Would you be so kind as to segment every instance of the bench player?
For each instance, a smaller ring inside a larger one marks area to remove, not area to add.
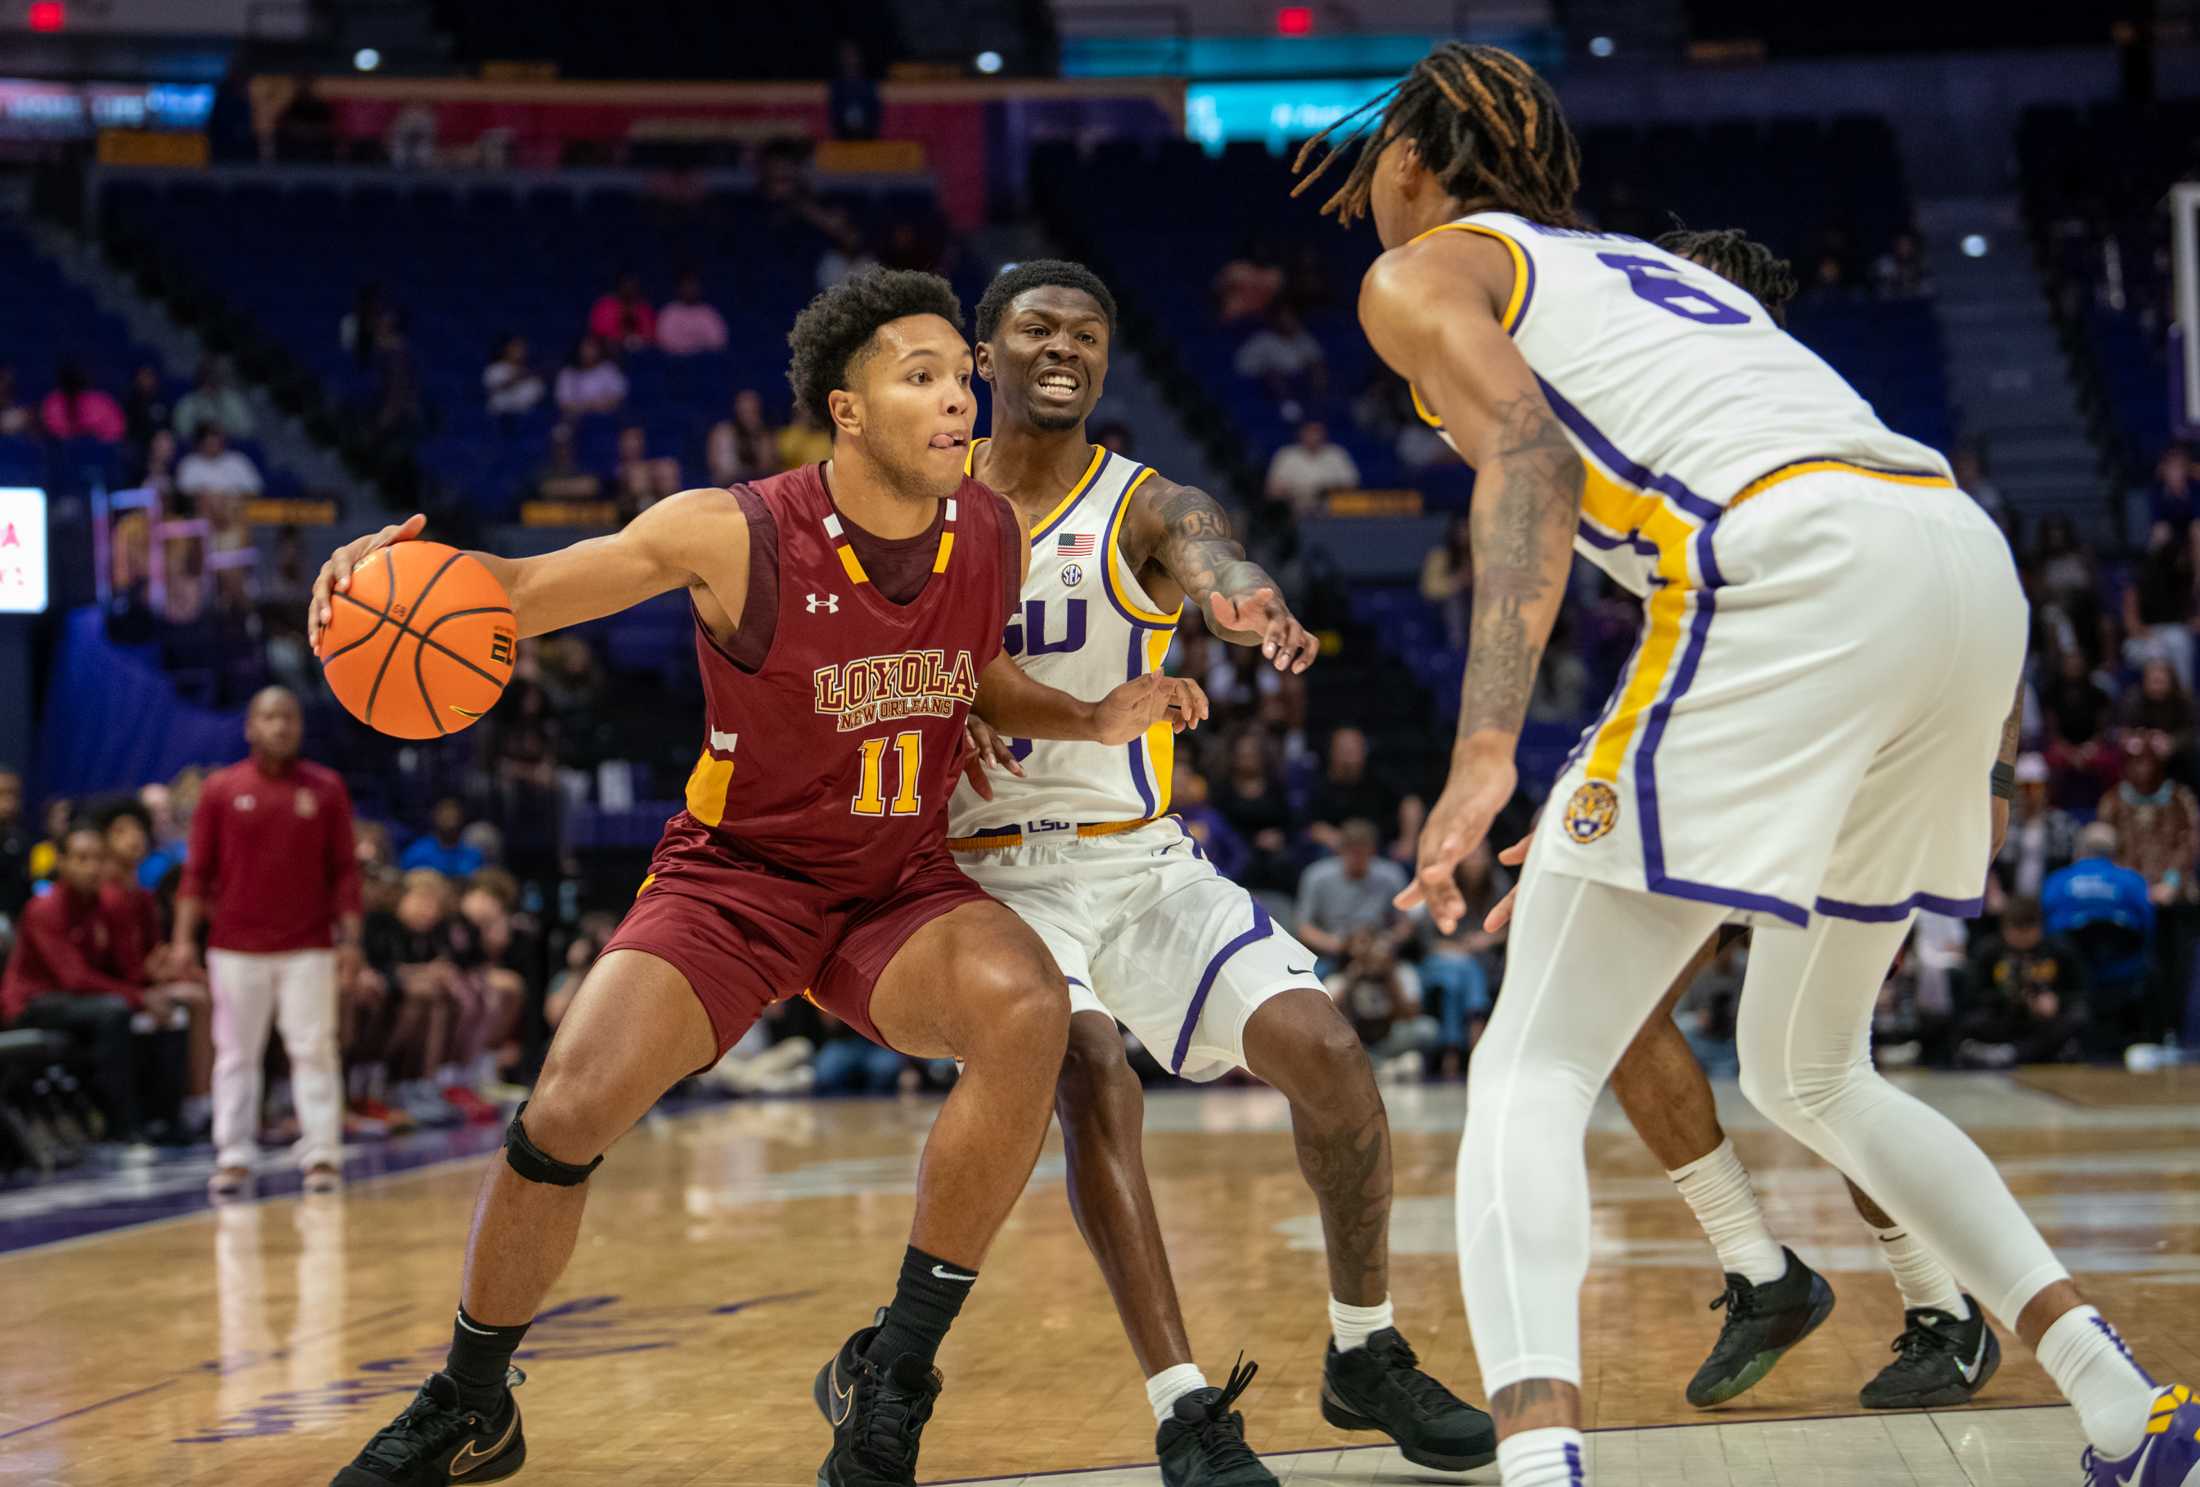
[[[1462,910],[1451,872],[1514,793],[1516,745],[1530,687],[1561,598],[1573,544],[1646,601],[1644,637],[1605,714],[1564,771],[1533,840],[1514,909],[1505,985],[1474,1061],[1458,1194],[1462,1278],[1508,1487],[1584,1482],[1577,1301],[1590,1241],[1584,1134],[1596,1093],[1674,977],[1722,922],[1758,925],[1737,1025],[1743,1090],[1769,1117],[1871,1192],[2032,1348],[2079,1415],[2091,1487],[2183,1487],[2200,1466],[2200,1401],[2157,1385],[2078,1291],[1977,1146],[1945,1117],[1881,1079],[1869,1062],[1869,1009],[1918,907],[1970,915],[2008,809],[1987,788],[2012,759],[2027,610],[2004,539],[1930,449],[1891,433],[1845,383],[1734,286],[1647,242],[1584,230],[1576,212],[1580,152],[1547,82],[1499,48],[1445,42],[1391,90],[1324,136],[1361,149],[1327,207],[1346,221],[1371,210],[1384,251],[1363,281],[1359,313],[1371,343],[1473,467],[1474,611],[1452,775],[1424,830],[1420,871],[1408,893],[1448,929]]]
[[[789,335],[796,400],[833,431],[832,459],[732,490],[691,490],[651,507],[617,533],[524,561],[475,554],[505,586],[521,636],[583,623],[670,591],[687,593],[706,700],[705,743],[636,902],[584,981],[479,1193],[448,1362],[334,1480],[333,1487],[410,1487],[503,1480],[527,1458],[508,1364],[574,1247],[592,1176],[607,1149],[680,1078],[713,1065],[771,1002],[803,992],[873,1040],[919,1057],[956,1056],[966,1068],[929,1134],[919,1173],[915,1221],[892,1304],[821,1369],[814,1390],[834,1429],[819,1487],[908,1487],[941,1381],[932,1361],[1033,1165],[1044,1136],[1067,1029],[1058,971],[1035,935],[959,872],[944,845],[945,812],[971,708],[1016,735],[1082,737],[1117,746],[1205,710],[1190,683],[1141,677],[1089,705],[1035,682],[1000,655],[1002,617],[1020,585],[1027,547],[1012,509],[962,470],[973,411],[971,358],[952,287],[929,274],[874,269],[818,296]],[[419,517],[340,549],[318,576],[308,622],[315,639],[354,566],[379,545],[419,535]]]
[[[1328,1251],[1331,1334],[1324,1361],[1322,1410],[1334,1426],[1387,1433],[1411,1461],[1454,1471],[1488,1462],[1496,1449],[1490,1420],[1423,1371],[1394,1321],[1387,1280],[1391,1166],[1387,1119],[1366,1052],[1313,971],[1315,959],[1242,888],[1220,876],[1169,812],[1171,735],[1159,729],[1127,746],[1015,740],[1016,770],[994,773],[989,796],[966,784],[951,802],[950,844],[970,878],[1023,917],[1047,944],[1068,980],[1071,1032],[1058,1100],[1074,1215],[1112,1290],[1157,1417],[1157,1455],[1168,1487],[1235,1487],[1276,1481],[1247,1449],[1234,1403],[1252,1369],[1214,1389],[1193,1361],[1141,1157],[1142,1094],[1115,1023],[1121,1019],[1172,1072],[1197,1081],[1244,1066],[1289,1099],[1300,1167],[1319,1204]],[[992,390],[991,437],[972,444],[970,470],[1028,515],[1033,556],[1006,650],[1031,676],[1072,691],[1158,674],[1186,604],[1227,640],[1257,647],[1280,670],[1305,671],[1319,647],[1284,605],[1278,584],[1248,559],[1215,499],[1090,443],[1085,423],[1103,390],[1116,316],[1111,291],[1082,265],[1041,259],[998,275],[976,310],[977,366]]]

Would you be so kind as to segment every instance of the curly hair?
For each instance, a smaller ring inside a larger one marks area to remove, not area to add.
[[[1581,226],[1573,204],[1579,186],[1580,152],[1551,86],[1521,58],[1496,47],[1452,41],[1440,44],[1395,85],[1307,141],[1293,161],[1294,173],[1306,171],[1291,193],[1301,195],[1341,157],[1358,148],[1350,173],[1320,209],[1347,225],[1367,211],[1377,159],[1397,137],[1413,140],[1423,161],[1447,193],[1550,226]],[[1310,171],[1305,169],[1317,147],[1323,152]]]
[[[858,273],[816,296],[798,315],[788,336],[791,357],[787,376],[799,410],[830,429],[829,393],[847,389],[870,349],[877,330],[891,321],[914,315],[936,315],[962,330],[962,309],[951,285],[943,277],[919,271],[878,268]]]
[[[1008,307],[1022,292],[1041,287],[1061,287],[1086,293],[1099,305],[1112,336],[1117,323],[1117,304],[1111,292],[1097,275],[1080,263],[1056,259],[1033,259],[1016,264],[1000,272],[987,287],[977,306],[974,318],[976,340],[989,341]]]
[[[1677,228],[1656,238],[1656,246],[1705,267],[1754,296],[1777,321],[1784,321],[1785,307],[1799,289],[1790,262],[1738,229],[1698,230]]]

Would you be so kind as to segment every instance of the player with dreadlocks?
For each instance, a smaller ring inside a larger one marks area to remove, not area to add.
[[[1756,300],[1655,244],[1584,230],[1574,207],[1580,154],[1549,84],[1503,50],[1446,42],[1388,92],[1310,143],[1299,164],[1327,145],[1301,191],[1356,145],[1358,158],[1325,207],[1346,223],[1371,213],[1384,250],[1362,283],[1360,317],[1371,344],[1477,474],[1469,508],[1475,570],[1470,637],[1451,775],[1424,828],[1417,879],[1400,897],[1450,932],[1464,911],[1453,872],[1514,794],[1519,729],[1576,548],[1645,601],[1645,631],[1614,699],[1566,764],[1532,837],[1516,894],[1489,917],[1512,920],[1504,989],[1473,1060],[1457,1200],[1461,1271],[1506,1487],[1585,1483],[1578,1304],[1591,1238],[1584,1144],[1594,1098],[1676,976],[1723,923],[1758,925],[1736,1028],[1744,1093],[1775,1122],[1867,1188],[2026,1342],[2079,1412],[2090,1487],[2181,1487],[2200,1464],[2200,1401],[2156,1385],[2055,1259],[1982,1152],[1951,1121],[1881,1079],[1869,1061],[1870,1008],[1918,909],[1970,917],[2006,818],[2028,613],[2001,533],[1957,487],[1941,454],[1892,432],[1830,367],[1788,338]]]

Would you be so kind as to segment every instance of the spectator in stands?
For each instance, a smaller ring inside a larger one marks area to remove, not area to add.
[[[578,462],[575,433],[570,423],[559,422],[549,430],[549,448],[545,460],[534,473],[532,487],[534,498],[545,501],[595,501],[601,496],[602,482],[599,475],[582,467]]]
[[[1246,726],[1233,736],[1230,746],[1227,777],[1214,797],[1214,806],[1251,850],[1241,879],[1249,888],[1289,892],[1295,877],[1288,855],[1291,815],[1265,739],[1257,728]]]
[[[606,346],[629,353],[651,346],[657,337],[657,314],[643,293],[640,279],[632,270],[622,269],[618,274],[614,288],[597,299],[589,312],[587,331]]]
[[[109,394],[91,386],[80,363],[67,360],[59,367],[56,386],[41,403],[40,422],[49,437],[59,440],[87,438],[110,444],[121,443],[127,428],[121,408]]]
[[[823,1037],[815,1055],[813,1092],[820,1095],[863,1094],[885,1094],[895,1092],[910,1061],[904,1055],[874,1043],[853,1031],[830,1013],[822,1015]]]
[[[1298,425],[1295,441],[1277,450],[1266,473],[1265,494],[1270,502],[1286,508],[1295,516],[1307,516],[1318,510],[1324,497],[1334,490],[1357,488],[1362,477],[1349,451],[1329,441],[1325,424],[1318,419],[1307,419]]]
[[[226,358],[212,357],[202,364],[196,386],[176,403],[172,424],[180,439],[195,443],[202,425],[213,424],[237,438],[251,438],[256,426],[251,404],[233,382]]]
[[[2011,530],[2011,513],[2005,498],[1988,473],[1985,446],[1977,440],[1966,440],[1957,447],[1952,458],[1952,472],[1957,484],[2007,533]]]
[[[1926,267],[1921,242],[1915,230],[1905,229],[1896,235],[1887,251],[1878,257],[1873,264],[1874,290],[1881,299],[1911,299],[1929,296],[1933,291],[1932,281]]]
[[[508,334],[500,340],[500,350],[482,371],[486,411],[494,418],[516,418],[529,412],[540,403],[546,392],[545,380],[530,364],[528,343],[522,335]]]
[[[468,820],[464,802],[456,796],[445,796],[436,801],[432,810],[430,831],[416,838],[406,849],[398,864],[405,870],[431,869],[452,880],[466,880],[484,867],[482,854],[460,840]]]
[[[260,473],[246,454],[229,447],[223,426],[208,421],[200,426],[194,450],[180,461],[175,475],[176,492],[191,499],[197,512],[216,528],[215,547],[235,545],[222,540],[222,534],[236,525],[241,504],[259,495],[263,488]]]
[[[569,419],[594,414],[614,412],[624,404],[628,393],[627,379],[619,367],[605,355],[605,342],[594,333],[580,337],[570,361],[558,374],[555,385],[556,401],[562,413]]]
[[[683,488],[678,460],[672,456],[648,454],[648,431],[639,423],[623,428],[619,436],[615,483],[621,518],[630,518]]]
[[[2137,686],[2127,690],[2117,705],[2117,723],[2122,730],[2158,733],[2168,738],[2173,765],[2181,759],[2189,763],[2195,742],[2196,714],[2192,698],[2169,660],[2158,656],[2144,661]]]
[[[1473,577],[1471,549],[1471,526],[1467,513],[1459,512],[1448,522],[1444,543],[1432,548],[1425,557],[1420,579],[1420,592],[1442,615],[1447,642],[1454,650],[1465,650],[1470,620]]]
[[[834,138],[846,140],[872,140],[878,138],[882,116],[882,106],[876,85],[869,76],[861,49],[853,40],[842,40],[837,50],[835,75],[828,88],[828,111]]]
[[[2130,734],[2123,742],[2124,765],[2122,781],[2100,799],[2097,820],[2115,830],[2119,842],[2118,863],[2139,873],[2147,882],[2150,900],[2158,909],[2200,902],[2194,869],[2200,854],[2200,802],[2189,787],[2168,779],[2166,772],[2173,745],[2166,734],[2148,731]]]
[[[2049,798],[2050,769],[2045,758],[2037,753],[2024,753],[2015,761],[2015,789],[2007,835],[1993,867],[2002,891],[2013,896],[2040,897],[2048,876],[2071,863],[2076,852],[2077,826],[2069,813],[2054,806]]]
[[[1392,903],[1408,884],[1408,874],[1399,864],[1377,856],[1379,834],[1372,820],[1354,819],[1343,824],[1338,852],[1309,866],[1300,879],[1294,929],[1300,940],[1332,967],[1347,951],[1350,938],[1361,931],[1373,932],[1393,951],[1411,937],[1415,927]]]
[[[1369,771],[1369,745],[1365,733],[1355,725],[1337,727],[1330,736],[1323,772],[1309,799],[1307,836],[1329,852],[1341,850],[1343,823],[1356,818],[1372,821],[1388,835],[1397,827],[1402,794]]]
[[[1239,254],[1218,270],[1213,286],[1219,323],[1228,325],[1265,316],[1277,300],[1284,287],[1285,275],[1274,254],[1259,240],[1249,240]]]
[[[798,413],[794,421],[779,431],[776,441],[776,454],[780,469],[789,470],[802,466],[821,463],[831,458],[833,437],[813,416]]]
[[[2079,832],[2076,862],[2047,878],[2042,897],[2046,932],[2070,940],[2081,951],[2091,992],[2092,1053],[2113,1054],[2132,1041],[2152,964],[2157,918],[2146,878],[2114,861],[2120,851],[2116,828],[2098,820]]]
[[[302,75],[296,79],[292,96],[277,118],[274,131],[275,157],[283,163],[330,163],[335,159],[336,145],[333,108],[317,91],[311,76]]]
[[[2168,523],[2156,523],[2150,531],[2148,546],[2123,594],[2124,658],[2126,665],[2142,666],[2149,657],[2160,656],[2172,665],[2179,680],[2188,684],[2193,676],[2195,637],[2190,624],[2195,609],[2195,556],[2189,536],[2176,534]]]
[[[140,1040],[133,1038],[133,1020],[140,1010],[167,1011],[145,985],[142,970],[127,963],[132,941],[101,896],[108,863],[103,834],[91,822],[78,822],[65,831],[53,890],[30,901],[22,912],[0,984],[0,1019],[13,1026],[63,1032],[87,1051],[109,1139],[139,1147],[159,1112],[148,1108],[149,1076],[162,1072],[140,1066]],[[171,1041],[153,1052],[175,1053]],[[132,1155],[150,1157],[142,1147]]]
[[[758,480],[780,470],[776,447],[777,433],[768,426],[760,394],[753,388],[742,388],[734,394],[729,416],[712,426],[706,439],[706,459],[712,484],[722,487]]]
[[[1336,956],[1336,968],[1324,974],[1325,985],[1363,1044],[1379,1076],[1394,1078],[1412,1071],[1424,1051],[1435,1048],[1441,1035],[1437,1020],[1422,1013],[1417,974],[1398,960],[1396,943],[1378,930],[1362,928],[1349,935]]]
[[[820,205],[813,209],[811,220],[828,239],[828,247],[820,254],[814,279],[820,292],[834,287],[857,274],[880,266],[880,259],[868,247],[858,229],[841,213],[834,209]]]
[[[2151,535],[2150,546],[2165,541],[2189,544],[2196,508],[2191,445],[2174,440],[2163,451],[2158,461],[2155,479],[2148,492]]]
[[[616,929],[616,920],[613,916],[597,914],[584,917],[574,938],[568,942],[562,967],[552,976],[545,995],[544,1018],[547,1025],[553,1031],[557,1028],[592,964]]]
[[[29,872],[35,891],[43,891],[42,885],[50,883],[56,875],[60,851],[70,826],[74,824],[76,816],[75,803],[67,797],[50,797],[45,804],[43,820],[43,836],[33,844],[28,860]]]
[[[667,355],[683,356],[724,350],[728,343],[728,332],[723,318],[716,308],[704,300],[699,275],[688,269],[679,275],[675,299],[667,303],[656,317],[656,342]]]
[[[1290,418],[1299,397],[1320,398],[1326,386],[1326,356],[1319,342],[1307,330],[1294,309],[1283,303],[1272,311],[1264,328],[1254,333],[1239,349],[1233,363],[1239,376],[1260,382]]]
[[[2091,646],[2099,609],[2099,574],[2092,554],[2080,540],[2068,516],[2056,512],[2041,519],[2032,559],[2043,602],[2054,609],[2080,644]]]
[[[178,452],[176,436],[170,429],[162,428],[153,433],[145,446],[143,467],[136,477],[138,484],[156,492],[172,513],[175,508],[176,489],[175,481]]]
[[[387,307],[381,283],[368,280],[357,289],[353,306],[339,321],[338,335],[341,348],[350,355],[361,369],[369,368],[373,358],[376,333]]]
[[[487,1009],[478,986],[469,977],[469,968],[479,965],[478,939],[471,925],[457,916],[449,881],[432,869],[418,868],[405,872],[395,909],[366,927],[365,956],[398,995],[404,1035],[403,1068],[394,1091],[399,1108],[421,1125],[441,1126],[479,1117],[485,1106],[477,1095],[453,1093],[464,1085],[452,1059],[463,1038],[480,1027]]]
[[[215,89],[207,126],[211,157],[216,164],[256,164],[261,159],[261,142],[254,120],[249,74],[241,47],[232,53],[229,67]]]
[[[1834,253],[1827,253],[1820,256],[1814,269],[1809,287],[1804,292],[1805,299],[1821,302],[1845,300],[1855,297],[1848,283],[1847,269],[1841,257]]]
[[[121,940],[117,956],[126,969],[159,992],[147,1031],[180,1033],[189,1050],[189,1072],[178,1092],[188,1095],[183,1122],[185,1129],[203,1134],[210,1113],[207,1097],[212,1058],[209,997],[203,974],[170,943],[162,901],[154,890],[181,862],[183,854],[155,850],[155,811],[143,800],[124,796],[109,801],[93,814],[93,823],[101,828],[108,852],[101,899]],[[167,787],[149,783],[140,793],[154,792],[165,807]]]
[[[361,904],[349,793],[335,772],[301,758],[302,715],[293,694],[269,687],[254,698],[246,714],[247,759],[208,776],[195,814],[185,875],[178,895],[173,942],[180,960],[195,965],[202,914],[209,926],[207,959],[214,1002],[216,1170],[209,1188],[219,1198],[243,1193],[256,1155],[263,1063],[271,1022],[279,1023],[292,1070],[292,1090],[302,1132],[296,1155],[310,1191],[332,1190],[340,1180],[342,1098],[336,1038],[339,986],[358,969]]]
[[[408,440],[418,433],[424,419],[417,368],[412,354],[404,315],[394,307],[384,311],[376,327],[373,365],[375,380],[374,426],[377,434],[386,439]]]
[[[532,920],[517,913],[519,889],[511,875],[493,867],[473,877],[460,897],[459,911],[478,935],[486,987],[502,1022],[492,1027],[482,1066],[476,1071],[479,1089],[501,1095],[512,1092],[495,1089],[503,1080],[503,1070],[517,1060],[520,1017],[539,1005],[542,992],[542,948]]]
[[[18,916],[31,891],[30,858],[33,843],[23,814],[24,792],[22,776],[15,768],[0,763],[0,920],[11,921]]]
[[[2102,735],[2113,705],[2106,691],[2094,680],[2083,652],[2071,647],[2058,655],[2056,676],[2043,688],[2040,699],[2048,741],[2046,759],[2058,783],[2058,802],[2077,809],[2092,803],[2101,790],[2118,778],[2119,758]]]
[[[134,373],[122,404],[126,443],[142,457],[156,433],[167,431],[172,415],[164,380],[156,366],[143,363]]]
[[[543,639],[539,646],[540,665],[539,680],[552,713],[563,719],[591,712],[601,700],[605,687],[604,672],[587,640],[578,632],[570,631]]]
[[[1423,910],[1414,915],[1415,930],[1426,941],[1419,968],[1423,1005],[1436,1017],[1439,1028],[1437,1073],[1464,1074],[1468,1053],[1481,1034],[1503,973],[1503,931],[1494,934],[1482,928],[1486,916],[1513,886],[1510,872],[1497,863],[1486,839],[1463,859],[1454,876],[1465,900],[1465,911],[1451,934],[1440,933]]]
[[[35,412],[22,401],[18,391],[15,369],[10,365],[0,365],[0,437],[20,438],[31,434],[35,428]]]
[[[2070,941],[2046,934],[2041,903],[2027,895],[2012,899],[2002,914],[2000,932],[1979,945],[1971,958],[1963,1007],[1957,1018],[1958,1064],[1975,1068],[2005,1068],[2018,1064],[2072,1061],[2079,1057],[2088,986],[2082,953]]]
[[[1223,876],[1238,880],[1249,857],[1249,849],[1227,818],[1212,804],[1210,786],[1191,761],[1187,750],[1176,755],[1172,779],[1170,808],[1180,824]]]

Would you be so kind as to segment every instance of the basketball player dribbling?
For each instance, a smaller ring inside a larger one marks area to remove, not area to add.
[[[952,799],[949,844],[972,879],[1030,923],[1065,974],[1072,1018],[1058,1101],[1074,1215],[1109,1284],[1155,1409],[1160,1470],[1167,1487],[1257,1487],[1277,1481],[1248,1448],[1234,1403],[1253,1373],[1242,1367],[1218,1390],[1194,1363],[1141,1157],[1142,1094],[1116,1025],[1120,1018],[1174,1074],[1200,1081],[1243,1066],[1288,1097],[1301,1169],[1320,1207],[1329,1260],[1331,1338],[1324,1357],[1322,1410],[1332,1425],[1387,1433],[1413,1462],[1456,1471],[1489,1462],[1496,1450],[1492,1422],[1422,1370],[1394,1321],[1387,1280],[1391,1166],[1387,1118],[1366,1051],[1314,972],[1315,958],[1241,887],[1221,876],[1168,810],[1173,747],[1167,729],[1121,748],[1090,742],[1013,740],[990,780],[978,773]],[[1117,310],[1112,292],[1081,264],[1036,259],[998,275],[976,309],[977,368],[992,390],[991,437],[973,442],[968,468],[1026,515],[1034,553],[1005,649],[1033,677],[1074,691],[1159,673],[1186,603],[1226,640],[1256,647],[1280,670],[1305,671],[1319,647],[1287,609],[1276,581],[1248,559],[1214,498],[1091,443],[1085,423],[1103,391]]]
[[[519,562],[476,553],[509,593],[520,634],[544,634],[683,588],[693,604],[707,710],[706,741],[635,904],[582,985],[478,1198],[447,1367],[335,1477],[333,1487],[412,1487],[507,1478],[526,1460],[509,1360],[574,1248],[591,1175],[609,1147],[678,1079],[713,1064],[771,1002],[802,992],[873,1040],[919,1057],[957,1057],[966,1068],[929,1134],[919,1174],[915,1222],[892,1305],[827,1361],[814,1387],[834,1433],[819,1487],[907,1487],[941,1382],[932,1360],[1034,1163],[1048,1122],[1068,1024],[1058,971],[1033,933],[955,868],[942,830],[972,708],[1004,732],[1118,745],[1205,715],[1204,700],[1190,683],[1142,676],[1087,704],[1034,681],[1000,655],[1002,617],[1015,600],[1028,548],[1013,509],[962,471],[973,411],[971,356],[951,286],[933,275],[879,270],[856,276],[812,301],[789,336],[796,399],[833,431],[832,459],[741,488],[689,491],[650,508],[616,534]],[[317,640],[332,597],[368,551],[418,534],[418,517],[338,551],[317,579],[308,625]]]
[[[1347,221],[1371,210],[1384,251],[1363,281],[1359,313],[1372,345],[1473,468],[1474,611],[1452,774],[1424,829],[1420,870],[1407,894],[1448,930],[1463,908],[1452,872],[1515,792],[1518,732],[1575,547],[1646,601],[1643,639],[1610,704],[1561,774],[1532,842],[1513,907],[1505,985],[1473,1062],[1458,1192],[1461,1276],[1508,1487],[1583,1483],[1578,1308],[1590,1237],[1584,1139],[1594,1097],[1676,975],[1723,922],[1757,925],[1736,1031],[1743,1091],[1768,1117],[1873,1194],[2029,1345],[2078,1414],[2088,1487],[2188,1487],[2200,1474],[2200,1405],[2185,1386],[2158,1387],[2058,1263],[1983,1153],[1950,1120],[1881,1079],[1870,1063],[1870,1011],[1885,972],[1919,907],[1970,916],[2008,813],[1989,781],[2013,762],[2027,610],[2004,539],[1930,449],[1889,432],[1846,384],[1737,287],[1648,242],[1584,230],[1575,211],[1580,154],[1551,88],[1521,60],[1496,48],[1446,42],[1335,134],[1360,154],[1326,208]]]

